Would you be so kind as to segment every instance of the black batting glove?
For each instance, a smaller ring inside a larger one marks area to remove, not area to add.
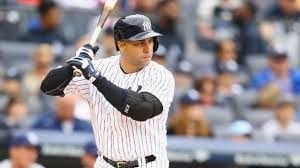
[[[100,75],[95,69],[91,61],[94,59],[94,56],[96,52],[97,52],[99,48],[98,47],[94,47],[94,48],[89,44],[87,44],[77,50],[76,52],[76,56],[73,57],[67,61],[67,65],[68,63],[71,67],[75,67],[81,71],[84,77],[92,82]]]

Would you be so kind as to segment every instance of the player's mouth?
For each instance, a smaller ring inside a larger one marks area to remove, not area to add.
[[[144,54],[143,58],[147,59],[151,58],[151,55],[149,54],[145,55]]]

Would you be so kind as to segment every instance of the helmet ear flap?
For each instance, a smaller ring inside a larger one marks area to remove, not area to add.
[[[115,28],[114,31],[114,39],[116,50],[119,51],[119,48],[117,42],[122,39],[122,33],[119,29]]]
[[[159,44],[158,37],[153,37],[153,41],[154,43],[153,48],[153,52],[156,52],[159,46]]]
[[[116,41],[115,42],[116,51],[119,51],[119,48]]]
[[[116,51],[119,51],[119,47],[118,46],[116,38],[115,41],[114,39]]]

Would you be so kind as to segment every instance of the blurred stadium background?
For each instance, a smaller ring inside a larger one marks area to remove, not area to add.
[[[201,168],[294,167],[300,167],[300,16],[300,0],[142,0],[119,0],[118,5],[109,19],[99,40],[100,50],[96,58],[103,58],[117,54],[114,48],[113,36],[111,27],[118,17],[134,13],[141,13],[150,17],[156,30],[164,35],[160,40],[160,46],[153,59],[173,72],[176,82],[175,100],[169,112],[168,131],[168,148],[171,168]],[[57,0],[53,2],[48,0],[0,0],[0,161],[8,157],[9,143],[12,136],[32,131],[38,136],[40,144],[38,162],[48,168],[70,167],[75,168],[82,167],[81,159],[85,152],[84,145],[94,138],[89,123],[89,109],[86,103],[77,97],[54,98],[43,95],[39,90],[40,83],[50,68],[63,63],[67,59],[73,56],[76,48],[87,42],[103,6],[104,0]]]

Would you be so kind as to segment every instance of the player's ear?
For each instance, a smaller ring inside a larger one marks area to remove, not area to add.
[[[119,49],[123,49],[125,47],[125,43],[121,41],[117,41],[117,46],[118,44]]]

